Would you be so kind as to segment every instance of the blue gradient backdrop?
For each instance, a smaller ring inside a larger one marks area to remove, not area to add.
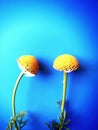
[[[58,0],[45,0],[47,1],[39,0],[2,0],[0,3],[0,130],[5,130],[8,122],[12,116],[11,107],[11,98],[14,85],[17,78],[20,72],[17,64],[16,59],[22,55],[27,54],[34,55],[39,61],[40,65],[40,69],[38,75],[32,78],[28,78],[24,76],[19,85],[16,101],[17,113],[25,109],[28,113],[27,118],[29,118],[29,122],[23,130],[49,130],[44,124],[45,121],[50,121],[53,119],[57,120],[57,115],[59,114],[59,110],[56,103],[62,96],[62,86],[63,74],[53,69],[52,65],[55,58],[59,55],[64,53],[68,53],[74,55],[79,61],[80,65],[80,69],[77,71],[69,74],[68,80],[67,97],[67,107],[69,116],[71,120],[70,130],[98,130],[98,98],[97,94],[98,88],[98,80],[97,76],[98,68],[97,45],[98,41],[97,36],[97,29],[98,22],[97,11],[97,0],[64,0],[66,1]]]

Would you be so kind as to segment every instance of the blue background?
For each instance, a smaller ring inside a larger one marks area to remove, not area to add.
[[[11,98],[14,85],[17,78],[20,72],[17,64],[16,59],[25,54],[33,55],[39,60],[40,68],[37,76],[30,78],[24,76],[19,85],[16,101],[17,113],[25,109],[28,113],[27,118],[29,118],[29,122],[23,130],[48,130],[44,123],[45,121],[49,121],[49,122],[53,119],[57,120],[57,116],[60,110],[58,108],[56,102],[61,99],[62,95],[62,89],[63,73],[55,70],[52,67],[54,59],[61,54],[68,53],[73,55],[79,60],[80,66],[79,70],[69,74],[68,76],[67,93],[67,108],[70,119],[71,119],[70,130],[98,130],[98,98],[97,94],[98,88],[98,82],[97,73],[98,75],[97,44],[98,41],[97,36],[98,26],[97,7],[97,0],[64,0],[66,1],[58,0],[34,0],[2,0],[0,3],[0,130],[5,130],[8,123],[12,115],[11,108]]]

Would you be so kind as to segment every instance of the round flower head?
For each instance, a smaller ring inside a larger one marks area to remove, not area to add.
[[[17,60],[19,67],[21,70],[26,70],[24,72],[26,76],[35,76],[37,73],[39,68],[39,64],[37,59],[33,56],[29,55],[25,55],[23,56],[22,56]]]
[[[53,64],[53,66],[56,70],[63,71],[67,73],[71,72],[77,69],[79,66],[78,60],[73,56],[68,54],[65,54],[58,56],[55,60]]]

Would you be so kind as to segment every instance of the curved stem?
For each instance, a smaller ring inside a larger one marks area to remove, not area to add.
[[[64,72],[64,76],[63,85],[63,94],[62,101],[61,112],[63,116],[64,114],[64,107],[66,100],[66,94],[67,82],[67,73]]]
[[[15,102],[16,90],[17,92],[18,85],[21,79],[24,74],[24,71],[22,71],[19,75],[16,81],[13,92],[12,97],[12,112],[14,117],[16,115]]]

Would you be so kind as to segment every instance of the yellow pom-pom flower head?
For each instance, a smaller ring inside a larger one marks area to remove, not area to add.
[[[73,56],[68,54],[65,54],[58,56],[55,60],[53,64],[53,66],[56,70],[63,71],[67,73],[71,72],[77,69],[79,66],[78,60]]]
[[[26,76],[35,76],[37,73],[39,69],[39,65],[38,60],[33,56],[29,55],[25,55],[23,56],[22,56],[17,60],[19,67],[21,70],[25,70],[24,73]]]

